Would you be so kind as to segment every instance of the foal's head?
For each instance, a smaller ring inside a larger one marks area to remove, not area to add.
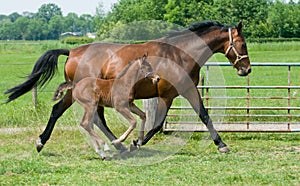
[[[128,74],[129,75],[125,75],[129,78],[136,78],[134,79],[137,83],[140,80],[144,79],[148,79],[152,80],[152,83],[155,84],[160,80],[160,77],[156,74],[153,71],[153,69],[146,59],[147,57],[146,55],[142,56],[144,57],[138,58],[130,62],[125,69],[121,72],[117,78],[120,78],[126,74]]]
[[[138,79],[146,78],[147,79],[151,79],[153,84],[159,83],[158,82],[160,79],[160,77],[156,74],[153,72],[153,69],[146,59],[148,57],[145,55],[141,58],[137,59],[140,65],[140,68],[138,74]]]

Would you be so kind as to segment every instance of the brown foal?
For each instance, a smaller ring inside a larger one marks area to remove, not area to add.
[[[93,129],[94,116],[98,106],[113,107],[130,122],[129,128],[117,139],[111,142],[113,145],[123,142],[133,130],[136,127],[137,121],[130,112],[131,112],[137,115],[141,118],[141,127],[138,138],[138,145],[141,145],[144,138],[144,126],[146,119],[146,114],[133,103],[135,94],[138,90],[135,85],[138,82],[151,80],[154,85],[159,81],[159,76],[153,73],[153,70],[151,66],[146,60],[145,54],[142,58],[139,58],[130,62],[115,80],[107,80],[98,78],[88,77],[81,80],[74,86],[69,82],[62,83],[57,90],[55,94],[54,100],[57,100],[61,96],[63,91],[67,89],[73,89],[72,97],[84,108],[84,115],[80,124],[90,135],[93,146],[102,159],[106,157],[105,153],[101,150],[101,146],[105,146],[105,141],[99,137]]]

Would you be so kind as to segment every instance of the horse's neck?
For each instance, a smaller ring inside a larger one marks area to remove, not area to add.
[[[184,35],[177,36],[172,38],[169,38],[166,42],[182,50],[187,54],[191,56],[194,60],[198,62],[201,67],[213,54],[218,52],[222,52],[223,47],[226,40],[224,36],[224,34],[220,34],[221,32],[217,30],[218,31],[214,31],[205,34],[200,37],[194,33],[191,32],[191,33]]]

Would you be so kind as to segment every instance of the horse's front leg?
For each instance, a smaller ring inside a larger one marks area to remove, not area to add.
[[[36,142],[36,148],[39,153],[43,148],[46,143],[50,137],[53,130],[56,122],[59,117],[71,106],[73,102],[72,97],[72,91],[70,90],[69,89],[66,93],[66,94],[63,99],[53,106],[51,114],[46,127],[42,134],[40,135],[38,140]]]
[[[186,98],[189,102],[204,124],[205,124],[209,131],[211,137],[215,144],[216,145],[218,146],[218,150],[223,153],[225,152],[229,152],[229,148],[227,146],[222,140],[218,133],[217,132],[214,127],[211,119],[208,113],[203,104],[202,100],[198,91],[196,88],[197,87],[194,87],[187,90],[187,91],[182,94],[182,96]]]
[[[149,130],[144,139],[142,143],[142,145],[145,145],[157,132],[161,130],[162,127],[168,111],[172,103],[173,99],[174,98],[165,98],[159,97],[158,100],[158,105],[155,116],[155,122],[153,126],[155,126],[150,130]],[[137,141],[133,141],[133,143],[136,147],[137,144]]]
[[[113,141],[117,139],[117,138],[108,127],[104,116],[104,107],[100,106],[98,106],[97,111],[97,113],[95,113],[94,122],[97,126],[106,136],[110,141]],[[116,149],[118,150],[122,153],[128,150],[127,149],[122,143],[117,143],[119,144],[113,144]]]

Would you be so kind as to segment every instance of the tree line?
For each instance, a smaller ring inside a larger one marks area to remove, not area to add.
[[[62,13],[61,8],[54,4],[50,3],[42,5],[39,9],[37,13],[25,12],[21,15],[17,13],[13,13],[9,15],[0,15],[0,40],[54,40],[59,39],[61,34],[65,32],[76,32],[84,34],[97,31],[94,21],[94,16],[88,14],[84,14],[79,16],[75,13],[70,13],[66,16],[63,16]]]
[[[105,12],[101,3],[96,8],[96,13],[94,16],[85,14],[80,16],[74,13],[70,13],[66,16],[62,16],[61,8],[54,4],[46,4],[41,6],[37,13],[32,13],[26,12],[21,15],[14,13],[10,15],[0,15],[0,39],[20,39],[31,40],[58,39],[61,33],[66,32],[80,32],[84,34],[88,32],[97,32],[98,38],[103,39],[108,37],[121,40],[128,39],[130,34],[138,37],[129,39],[143,40],[152,39],[153,35],[157,36],[157,33],[164,33],[174,28],[174,25],[185,27],[194,22],[206,20],[214,20],[231,25],[236,25],[239,21],[243,21],[244,27],[244,33],[247,38],[300,38],[300,1],[295,1],[291,0],[287,2],[283,0],[238,0],[119,0],[119,2],[114,4],[109,12]],[[156,21],[147,21],[145,24],[140,22],[146,20],[161,20],[160,24]],[[140,23],[138,29],[135,28],[136,23]]]

